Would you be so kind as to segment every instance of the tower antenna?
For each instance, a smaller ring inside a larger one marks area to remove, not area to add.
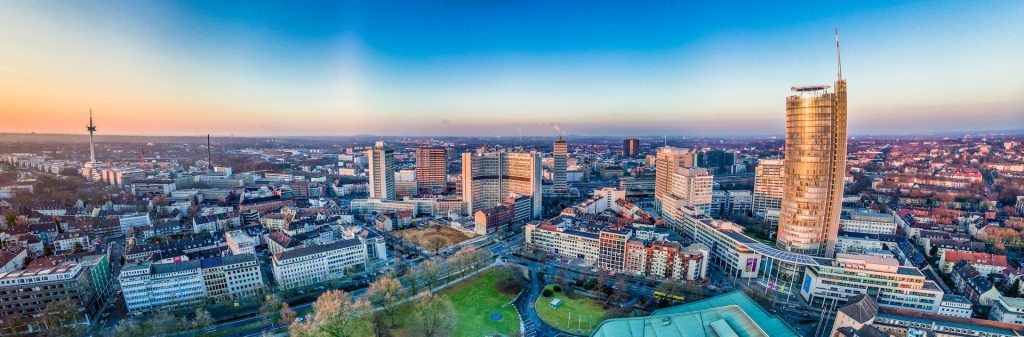
[[[837,54],[838,76],[839,80],[842,80],[841,56],[840,51],[840,47],[838,29],[836,26],[835,30],[836,44]]]
[[[89,124],[87,127],[87,131],[89,132],[90,142],[90,162],[96,162],[94,144],[94,133],[97,129],[93,123],[92,110],[90,107],[89,114]]]

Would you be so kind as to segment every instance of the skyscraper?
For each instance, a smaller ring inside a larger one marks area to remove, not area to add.
[[[556,193],[565,193],[568,191],[567,178],[567,171],[568,150],[566,141],[561,136],[553,143],[553,186]]]
[[[639,156],[640,150],[640,145],[639,140],[634,138],[630,138],[623,141],[623,145],[622,156],[628,158],[634,158]]]
[[[467,204],[467,208],[472,214],[479,210],[497,206],[511,195],[516,194],[532,198],[531,213],[532,218],[539,218],[542,213],[542,194],[541,183],[542,169],[540,156],[537,152],[523,153],[517,153],[497,152],[477,154],[467,152],[462,154],[462,189],[463,199]]]
[[[439,194],[444,192],[446,187],[447,150],[443,148],[425,147],[421,147],[416,150],[416,180],[421,192],[429,194]]]
[[[847,92],[846,81],[841,78],[841,64],[833,92],[828,86],[810,86],[792,87],[795,94],[786,98],[787,107],[784,176],[785,186],[779,221],[778,243],[781,248],[793,252],[832,256],[838,231],[846,169],[847,139]],[[838,53],[838,38],[837,34],[837,57]]]
[[[778,223],[778,218],[782,200],[784,195],[784,160],[778,159],[764,159],[759,161],[755,171],[755,178],[753,194],[752,209],[755,216],[762,218],[766,229],[773,233]]]
[[[657,150],[655,162],[655,201],[660,204],[662,199],[670,190],[670,181],[677,168],[695,168],[696,160],[695,152],[687,149],[668,147],[662,147]]]
[[[369,176],[370,198],[386,200],[394,200],[396,195],[395,188],[393,150],[386,148],[383,141],[379,141],[368,151],[369,167]]]

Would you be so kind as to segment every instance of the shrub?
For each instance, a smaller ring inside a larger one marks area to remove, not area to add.
[[[559,285],[554,285],[552,288],[553,291],[556,292],[561,292],[562,290],[561,286]]]
[[[547,297],[549,297],[553,295],[553,292],[549,289],[544,289],[542,292],[542,296]]]

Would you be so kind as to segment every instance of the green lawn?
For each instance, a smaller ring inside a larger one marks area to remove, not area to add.
[[[519,331],[520,321],[517,312],[511,303],[513,296],[502,295],[497,292],[496,287],[501,271],[492,269],[470,279],[443,290],[439,293],[450,297],[455,310],[458,323],[455,336],[477,337],[499,333],[505,335],[511,335]],[[490,319],[490,313],[500,313],[503,317],[497,321]]]
[[[551,297],[540,296],[535,303],[537,313],[544,322],[556,328],[566,332],[583,335],[589,335],[598,324],[607,318],[608,312],[602,308],[601,304],[585,297],[575,298],[566,297],[563,292],[554,292]],[[550,302],[556,298],[562,301],[561,305],[555,309],[551,307]],[[553,285],[548,285],[544,289],[551,289]]]
[[[456,330],[453,336],[464,337],[478,337],[495,334],[512,335],[519,331],[520,321],[517,313],[511,302],[514,296],[507,296],[499,294],[496,289],[496,284],[501,278],[502,270],[492,269],[481,274],[443,290],[437,294],[449,297],[455,310],[454,314],[457,322]],[[395,331],[395,336],[419,336],[406,324],[411,317],[414,308],[412,304],[407,304],[398,308],[396,315],[396,322],[398,326]],[[490,318],[490,313],[501,313],[502,319],[495,321]]]

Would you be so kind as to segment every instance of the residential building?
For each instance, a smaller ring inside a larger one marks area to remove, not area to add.
[[[939,264],[940,270],[946,273],[952,272],[953,266],[961,262],[965,262],[975,268],[983,275],[999,273],[1008,268],[1006,256],[1000,255],[977,252],[963,251],[949,249],[945,249],[940,256]]]
[[[990,313],[989,319],[1000,322],[1016,324],[1019,325],[1024,324],[1024,298],[1017,298],[1000,296],[996,302],[995,300]]]

